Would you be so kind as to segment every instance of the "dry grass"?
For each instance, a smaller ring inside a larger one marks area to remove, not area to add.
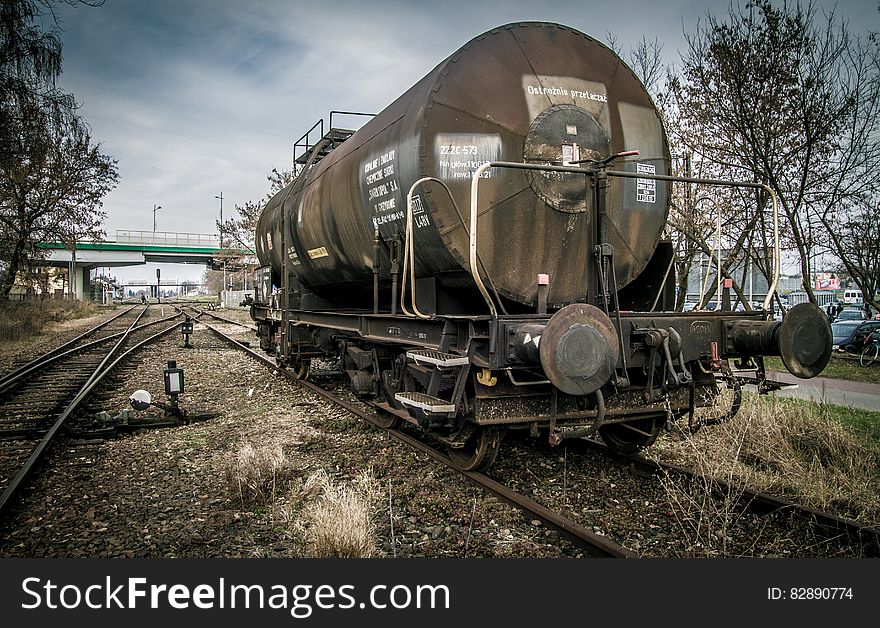
[[[695,438],[683,433],[678,453],[695,473],[693,478],[664,472],[660,479],[666,493],[672,513],[694,553],[706,555],[728,555],[729,531],[741,517],[747,505],[741,502],[746,484],[737,476],[736,465],[729,463],[739,459],[742,454],[742,433],[747,427],[743,428],[741,422],[715,429],[730,429],[737,425],[739,434],[730,431],[729,437],[715,442],[709,455]]]
[[[291,504],[302,504],[298,518],[291,523],[294,533],[304,541],[306,555],[319,558],[368,558],[378,555],[375,518],[382,495],[381,489],[371,470],[364,471],[349,484],[338,484],[322,469],[311,475],[302,486],[292,489],[288,497]]]
[[[699,486],[684,486],[680,480],[667,477],[665,483],[670,502],[681,524],[696,541],[704,543],[714,538],[723,540],[725,528],[738,516],[737,505],[743,488],[747,487],[786,497],[797,502],[857,520],[864,525],[878,525],[880,521],[880,458],[876,449],[867,448],[861,440],[834,419],[828,406],[775,397],[746,394],[740,412],[728,422],[701,430],[695,434],[682,433],[666,435],[659,440],[653,452],[660,458],[694,469],[704,478]],[[727,483],[725,499],[709,500],[709,494],[719,491],[718,479]]]
[[[289,476],[290,466],[280,444],[255,448],[249,441],[241,445],[233,462],[226,467],[226,477],[228,488],[238,496],[243,506],[275,501],[281,483]]]
[[[0,303],[0,341],[7,342],[15,341],[41,333],[47,324],[51,322],[59,322],[92,315],[97,311],[97,307],[91,303],[82,301],[46,300],[11,301]]]
[[[880,521],[880,458],[877,451],[868,448],[854,435],[831,417],[828,406],[798,402],[777,397],[746,394],[738,415],[724,424],[700,430],[695,434],[661,438],[657,451],[663,457],[691,467],[708,476],[785,497],[820,510],[832,511],[857,520],[865,525],[877,525]]]

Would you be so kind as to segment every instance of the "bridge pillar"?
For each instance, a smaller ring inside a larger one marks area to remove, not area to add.
[[[85,299],[86,290],[89,285],[89,272],[90,268],[86,266],[75,265],[72,274],[73,294],[73,298],[80,300]],[[68,295],[71,292],[70,287],[68,287]]]

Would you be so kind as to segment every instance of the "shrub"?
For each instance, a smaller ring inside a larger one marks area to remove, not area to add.
[[[226,467],[226,479],[230,490],[237,494],[243,506],[250,504],[263,503],[274,499],[280,484],[289,473],[290,466],[280,444],[255,448],[250,442],[241,444],[234,461]]]
[[[97,312],[97,307],[91,302],[44,299],[42,300],[10,301],[0,304],[0,341],[10,342],[36,335],[41,333],[49,322],[60,322],[89,316]]]
[[[375,514],[382,493],[371,470],[364,471],[352,482],[346,485],[338,484],[322,469],[308,478],[302,487],[291,496],[291,502],[300,501],[304,503],[299,520],[293,525],[306,543],[306,554],[320,558],[367,558],[377,555]]]

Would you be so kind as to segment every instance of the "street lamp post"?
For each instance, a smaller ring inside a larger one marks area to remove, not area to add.
[[[222,212],[223,204],[223,196],[221,190],[220,195],[215,195],[215,199],[220,199],[220,213],[219,234],[219,238],[220,248],[223,249],[223,210]]]
[[[162,209],[161,205],[154,204],[153,211],[153,232],[155,235],[156,229],[156,213],[157,211]]]
[[[223,204],[223,195],[221,190],[220,195],[215,195],[215,199],[220,199],[220,212],[219,235],[219,243],[222,255],[223,243],[223,214],[222,210]],[[226,261],[224,256],[223,267],[223,288],[221,294],[227,290],[226,281]]]

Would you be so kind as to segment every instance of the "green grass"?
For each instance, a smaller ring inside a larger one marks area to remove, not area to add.
[[[831,417],[839,422],[851,432],[865,442],[867,447],[880,448],[880,412],[876,412],[849,407],[835,406],[828,406],[828,410]]]
[[[776,408],[787,413],[794,412],[823,414],[841,425],[861,442],[868,449],[880,450],[880,412],[866,410],[850,407],[827,404],[818,404],[813,401],[787,397],[772,397]]]
[[[820,375],[822,377],[869,383],[880,384],[880,366],[876,364],[869,367],[861,367],[858,361],[858,357],[850,354],[833,354],[829,363]],[[769,371],[777,371],[788,372],[780,358],[768,357],[765,360],[765,368]]]
[[[850,407],[830,405],[826,406],[829,416],[836,420],[865,442],[867,446],[876,448],[880,446],[880,412],[869,411]],[[833,379],[838,379],[868,383],[880,384],[880,367],[875,365],[870,367],[862,367],[853,356],[832,355],[831,360],[820,376]],[[765,361],[765,367],[768,371],[773,370],[787,372],[781,360],[775,357],[767,357]],[[785,399],[785,403],[804,404],[810,405],[814,402],[795,399]]]

